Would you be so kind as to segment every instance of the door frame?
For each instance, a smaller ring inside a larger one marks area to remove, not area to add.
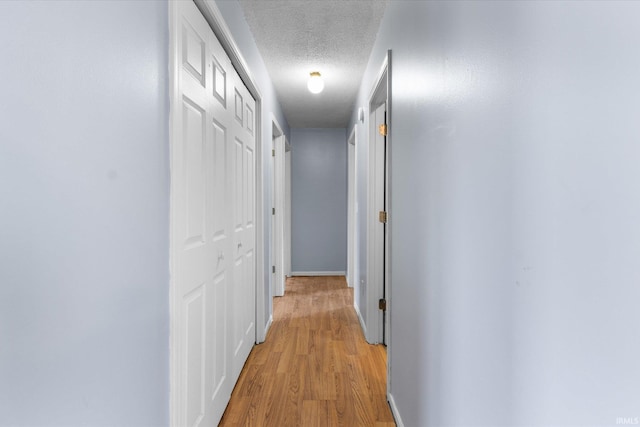
[[[273,145],[272,196],[274,210],[272,213],[274,226],[272,230],[273,247],[272,266],[275,267],[275,271],[272,275],[274,282],[272,285],[273,296],[284,296],[285,290],[285,268],[284,255],[285,243],[284,228],[286,208],[285,201],[285,160],[286,138],[282,129],[276,118],[272,114],[272,141]]]
[[[368,280],[367,299],[367,341],[372,344],[385,343],[389,350],[391,339],[391,308],[390,263],[391,255],[390,248],[392,215],[391,211],[390,178],[391,140],[392,136],[391,79],[391,50],[388,50],[381,67],[372,87],[368,101],[369,112],[367,125],[369,142],[368,153],[368,173],[367,248],[367,276]],[[376,134],[372,134],[371,112],[386,101],[386,120],[387,126],[386,149],[386,170],[385,189],[376,186],[375,173],[375,152],[372,148],[372,142]],[[379,223],[378,214],[375,210],[377,193],[386,189],[385,194],[386,211],[388,215],[383,248],[379,244],[380,228],[375,226]],[[379,300],[385,294],[386,304],[386,316],[383,316],[378,306]],[[375,254],[384,253],[384,275],[376,267],[381,265]],[[390,351],[388,350],[387,365],[387,375],[389,379],[389,369]],[[387,384],[389,391],[389,380]]]
[[[284,231],[284,264],[285,286],[286,288],[286,278],[291,276],[291,145],[288,139],[285,139],[285,196]]]
[[[256,102],[255,122],[256,152],[255,172],[256,178],[256,220],[255,263],[256,305],[254,314],[255,318],[256,342],[263,342],[267,331],[263,323],[265,319],[264,250],[264,207],[262,129],[262,96],[254,78],[218,8],[213,0],[193,0],[214,33],[246,87]],[[176,243],[172,238],[173,232],[171,221],[174,215],[173,201],[170,201],[170,227],[169,232],[170,240],[170,286],[169,290],[170,326],[169,346],[170,356],[170,424],[177,427],[180,423],[178,411],[179,406],[176,386],[181,380],[178,376],[178,335],[176,309],[174,265],[173,255]],[[182,0],[169,0],[168,5],[169,27],[169,50],[168,54],[170,107],[169,116],[169,128],[170,148],[174,145],[180,136],[176,134],[174,123],[177,112],[175,107],[180,96],[177,92],[178,84],[178,76],[175,71],[180,61],[176,44],[177,32],[180,28],[179,17],[177,10],[177,2]],[[170,190],[172,177],[170,163]]]
[[[355,124],[347,141],[348,159],[348,221],[347,261],[347,283],[349,287],[355,287],[355,282],[357,279],[355,272],[356,268],[357,240],[356,232],[357,216],[357,191],[356,182],[357,178],[356,171],[357,160],[356,162],[357,151],[356,147],[357,143],[357,126]]]

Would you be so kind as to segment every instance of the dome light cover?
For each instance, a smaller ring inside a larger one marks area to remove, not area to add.
[[[321,93],[324,88],[324,82],[321,76],[320,72],[315,71],[310,73],[309,79],[307,83],[307,86],[310,92],[316,94]]]

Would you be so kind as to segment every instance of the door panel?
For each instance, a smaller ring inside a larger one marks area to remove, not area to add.
[[[213,322],[213,334],[211,334],[212,346],[215,346],[215,338],[223,337],[223,341],[227,343],[227,322],[226,309],[228,296],[227,295],[227,278],[225,273],[222,273],[214,279],[213,311],[211,314]],[[220,346],[216,351],[212,352],[212,359],[210,365],[210,370],[206,376],[212,378],[210,390],[211,401],[215,402],[219,393],[224,393],[224,388],[225,382],[228,376],[228,358],[226,346]]]
[[[182,60],[184,69],[190,74],[204,87],[205,85],[205,61],[206,31],[204,34],[200,22],[193,23],[199,27],[197,31],[188,20],[183,23],[182,32],[183,30],[183,51]]]
[[[203,284],[185,296],[184,302],[186,311],[186,347],[187,373],[186,378],[187,382],[186,386],[187,408],[187,421],[189,426],[198,425],[203,418],[205,413],[205,397],[204,393],[205,381],[204,370],[205,359],[204,355],[205,349],[205,344],[203,339],[206,330],[205,315],[205,300],[204,293],[205,285]]]
[[[203,108],[185,96],[183,102],[183,111],[184,135],[183,139],[184,149],[185,179],[184,184],[186,219],[185,250],[192,249],[205,243],[205,218],[206,214],[204,205],[205,197],[204,191],[205,185],[204,172],[206,167],[203,152],[206,144],[205,135],[206,114]]]
[[[246,128],[249,133],[249,134],[253,135],[254,131],[254,116],[253,109],[248,105],[247,104],[246,115]]]
[[[214,166],[210,172],[209,184],[211,188],[212,213],[212,232],[211,237],[214,242],[220,242],[228,237],[227,229],[228,225],[228,221],[224,205],[226,205],[227,181],[227,147],[228,143],[226,129],[223,125],[214,119],[211,125],[213,140],[210,163]]]
[[[244,105],[242,96],[238,90],[236,88],[235,95],[235,116],[236,120],[240,123],[241,127],[243,124],[243,119]]]
[[[255,211],[254,207],[255,193],[255,186],[254,165],[255,161],[252,147],[246,145],[245,150],[245,169],[246,173],[245,182],[245,213],[246,217],[245,222],[245,226],[250,235],[254,234],[250,231],[254,228],[255,222]]]
[[[213,59],[213,71],[214,75],[213,82],[213,94],[215,99],[219,102],[222,107],[226,109],[226,92],[227,94],[226,72],[224,68],[214,54]]]
[[[234,141],[232,166],[233,168],[233,181],[234,195],[233,193],[234,205],[233,220],[235,237],[237,242],[241,242],[241,237],[237,237],[243,230],[243,201],[242,197],[243,191],[243,142],[237,138]]]

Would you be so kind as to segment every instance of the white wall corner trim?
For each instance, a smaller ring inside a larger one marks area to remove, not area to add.
[[[347,272],[343,271],[304,271],[302,272],[292,272],[291,275],[294,276],[345,276]]]
[[[388,392],[388,400],[391,410],[393,416],[396,423],[397,427],[404,427],[404,424],[400,415],[394,399],[392,394]]]

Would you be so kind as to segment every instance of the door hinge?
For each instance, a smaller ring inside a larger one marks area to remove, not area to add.
[[[384,223],[386,224],[388,219],[388,215],[386,211],[380,211],[379,214],[379,222]]]
[[[386,137],[387,135],[387,125],[385,124],[381,124],[378,129],[380,134],[381,135]]]
[[[275,157],[275,149],[272,149],[272,157]]]
[[[379,302],[379,309],[383,311],[386,311],[386,299],[380,299]]]
[[[276,271],[276,267],[274,266],[272,266],[272,273],[275,273]]]
[[[275,215],[275,208],[272,208],[272,215]]]

